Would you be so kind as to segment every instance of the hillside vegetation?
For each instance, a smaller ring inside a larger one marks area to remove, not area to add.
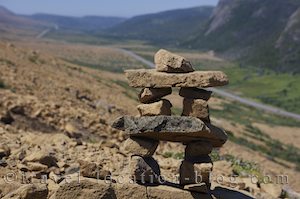
[[[159,45],[171,43],[174,45],[180,44],[179,43],[182,38],[188,38],[190,37],[203,27],[203,26],[207,21],[213,10],[213,6],[201,6],[203,7],[198,7],[186,9],[182,9],[163,12],[138,16],[129,19],[122,23],[118,25],[106,30],[104,34],[100,34],[100,36],[105,36],[118,38],[135,39],[150,41]]]

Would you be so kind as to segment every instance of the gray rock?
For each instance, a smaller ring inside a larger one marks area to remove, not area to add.
[[[113,123],[112,127],[121,130],[130,135],[139,136],[157,140],[169,141],[187,143],[193,141],[210,141],[214,147],[220,147],[227,141],[227,136],[225,132],[221,129],[214,126],[210,124],[206,124],[199,119],[198,118],[181,116],[163,116],[141,117],[124,116],[119,118]]]
[[[188,61],[183,57],[172,53],[166,50],[162,49],[156,53],[154,57],[154,61],[156,66],[156,70],[160,72],[175,73],[182,73],[193,72],[194,70],[190,62]]]
[[[197,71],[189,73],[168,73],[158,72],[152,69],[139,69],[137,70],[126,70],[125,73],[131,87],[140,88],[138,87],[157,88],[180,87],[204,87],[202,88],[210,87],[223,86],[228,84],[228,78],[223,72],[219,71]]]

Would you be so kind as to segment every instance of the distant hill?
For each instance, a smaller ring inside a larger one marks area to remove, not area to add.
[[[17,15],[5,8],[1,6],[0,7],[0,26],[15,27],[20,27],[24,28],[33,27],[40,27],[47,26],[47,25],[38,21],[22,17],[22,16]]]
[[[27,18],[33,19],[38,21],[45,22],[57,25],[60,29],[64,29],[76,31],[82,31],[86,32],[87,31],[102,30],[108,28],[109,28],[122,22],[126,19],[125,18],[113,17],[92,16],[78,17],[72,17],[55,15],[45,14],[34,14],[36,15],[27,16]]]
[[[134,17],[123,22],[118,25],[106,30],[107,35],[116,37],[120,37],[130,39],[139,39],[144,40],[151,41],[155,43],[164,44],[169,43],[176,44],[180,42],[184,38],[188,38],[195,34],[195,32],[202,28],[207,21],[211,15],[213,10],[213,6],[203,6],[199,7],[185,9],[181,9],[156,13],[152,14],[143,15]]]

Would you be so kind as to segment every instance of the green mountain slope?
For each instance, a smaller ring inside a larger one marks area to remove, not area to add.
[[[299,34],[299,22],[292,24],[292,28],[286,28],[293,15],[297,18],[296,12],[300,5],[300,0],[220,0],[220,1],[210,20],[206,25],[205,30],[196,35],[192,39],[188,39],[181,45],[185,47],[214,50],[230,58],[238,59],[242,62],[250,63],[265,68],[271,68],[283,72],[300,72],[300,68],[299,64],[293,64],[299,60],[300,54],[299,55],[300,46],[294,42],[290,35]],[[292,55],[286,55],[293,51]],[[281,36],[281,42],[278,42]]]
[[[106,31],[107,35],[115,37],[120,37],[130,39],[137,39],[150,41],[153,43],[165,44],[170,43],[176,45],[183,38],[189,38],[197,31],[206,23],[213,11],[213,7],[209,6],[202,6],[200,7],[192,8],[175,10],[163,12],[152,14],[144,15],[131,18],[120,24],[111,28]]]

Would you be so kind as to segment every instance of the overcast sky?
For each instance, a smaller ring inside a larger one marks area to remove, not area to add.
[[[203,5],[216,5],[219,0],[0,0],[0,5],[1,5],[16,13],[21,14],[25,14],[44,13],[64,15],[75,16],[93,15],[104,16],[116,16],[129,17],[142,14],[151,13],[173,9],[181,8],[185,8]]]

